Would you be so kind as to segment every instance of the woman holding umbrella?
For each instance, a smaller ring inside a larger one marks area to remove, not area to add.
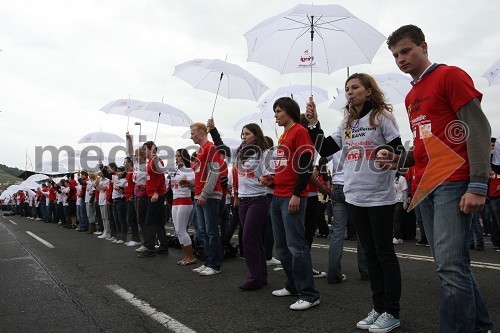
[[[346,97],[348,101],[344,118],[335,133],[324,139],[317,135],[324,135],[318,121],[315,104],[311,100],[307,105],[307,112],[309,123],[309,133],[321,156],[330,156],[346,145],[344,168],[344,192],[349,214],[354,224],[366,256],[372,291],[373,309],[366,318],[357,323],[357,327],[376,332],[388,332],[400,325],[399,317],[401,289],[401,277],[399,263],[394,250],[392,221],[396,199],[393,182],[395,172],[382,169],[375,161],[376,155],[381,148],[390,149],[397,153],[402,146],[398,126],[392,113],[392,106],[386,103],[383,93],[371,75],[355,73],[348,78],[345,85]]]

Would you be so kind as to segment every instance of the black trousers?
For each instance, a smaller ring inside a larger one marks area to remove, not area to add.
[[[147,209],[145,225],[144,236],[144,245],[147,249],[151,251],[155,250],[156,238],[157,236],[159,240],[161,248],[166,249],[168,248],[166,233],[164,228],[166,220],[164,203],[165,205],[165,195],[163,195],[158,197],[158,199],[156,202],[152,202],[150,197],[147,198]]]
[[[367,207],[360,207],[347,203],[349,213],[357,232],[358,237],[364,250],[369,273],[374,309],[379,313],[387,312],[397,318],[399,317],[401,290],[401,276],[399,263],[394,250],[393,239],[393,223],[394,205]]]

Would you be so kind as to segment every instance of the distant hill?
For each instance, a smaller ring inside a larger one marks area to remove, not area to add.
[[[8,173],[1,169],[0,170],[0,184],[7,184],[5,183],[15,184],[15,183],[23,181],[23,179],[21,178],[19,178]]]

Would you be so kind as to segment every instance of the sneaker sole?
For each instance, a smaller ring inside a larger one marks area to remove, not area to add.
[[[400,327],[400,322],[398,322],[393,325],[389,327],[385,328],[369,328],[369,332],[372,333],[384,333],[389,332],[393,330],[398,327]]]
[[[294,304],[290,307],[291,310],[298,311],[302,311],[307,310],[320,304],[320,300],[319,299],[317,300],[309,305],[309,306],[301,308],[292,308],[292,307]]]

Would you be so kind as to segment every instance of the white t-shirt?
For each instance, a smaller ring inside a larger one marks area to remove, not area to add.
[[[499,165],[500,165],[500,138],[499,136],[495,142],[493,155],[492,160],[492,164]]]
[[[132,178],[134,183],[137,185],[145,185],[146,183],[146,172],[147,164],[139,164],[138,166],[134,166],[133,174]]]
[[[182,167],[183,168],[176,169],[171,176],[170,181],[170,185],[172,189],[173,197],[174,200],[180,198],[191,198],[191,189],[194,185],[194,181],[195,177],[194,171],[192,168],[188,168]],[[186,185],[182,186],[178,183],[182,179],[186,179],[190,185]]]
[[[344,169],[343,171],[344,163],[344,156],[342,155],[343,151],[344,150],[341,150],[332,155],[332,160],[331,158],[332,164],[332,184],[339,185],[344,185]]]
[[[352,124],[350,129],[345,129],[345,120],[343,120],[337,130],[332,137],[339,146],[343,148],[343,155],[345,156],[344,167],[344,193],[346,198],[346,202],[357,206],[364,207],[390,205],[396,203],[396,200],[393,181],[394,179],[395,171],[390,170],[382,171],[379,166],[375,161],[376,156],[375,151],[377,147],[385,145],[400,136],[399,129],[395,119],[389,112],[385,112],[378,117],[377,122],[379,125],[372,127],[369,120],[372,110],[366,115]]]
[[[77,192],[77,196],[76,205],[80,206],[82,202],[81,194],[82,190],[82,187],[79,183],[76,188]]]
[[[404,191],[408,190],[407,189],[407,184],[406,180],[404,176],[400,175],[398,179],[394,178],[394,187],[396,195],[396,198],[397,202],[404,202]]]
[[[112,177],[113,185],[113,189],[111,197],[113,199],[123,198],[124,197],[124,193],[122,190],[120,193],[119,189],[121,188],[124,188],[126,183],[126,179],[124,178],[119,179],[117,175],[113,175]]]
[[[95,190],[95,181],[93,181],[89,179],[86,183],[87,184],[86,189],[85,203],[89,203],[90,201],[91,196]]]
[[[249,197],[264,196],[268,193],[265,188],[259,181],[259,177],[264,174],[265,170],[264,168],[265,166],[266,156],[265,151],[258,159],[256,155],[250,157],[244,161],[239,161],[237,166],[238,180],[238,197],[240,198]]]
[[[101,178],[99,184],[98,188],[99,192],[99,205],[104,205],[107,203],[106,200],[106,192],[110,182],[109,179],[105,178]]]
[[[60,191],[62,192],[61,198],[62,200],[63,206],[69,206],[68,197],[68,196],[70,189],[69,187],[61,187]]]

